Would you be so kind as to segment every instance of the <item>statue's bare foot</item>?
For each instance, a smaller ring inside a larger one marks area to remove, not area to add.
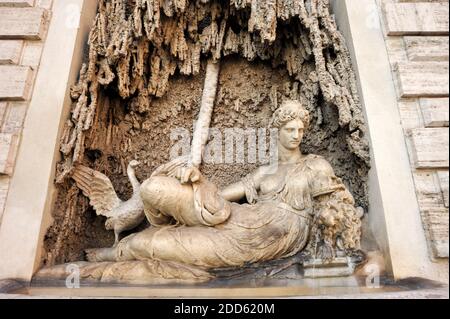
[[[86,249],[85,252],[86,256],[86,260],[90,262],[98,262],[115,261],[115,249],[113,248],[102,248],[98,249]]]

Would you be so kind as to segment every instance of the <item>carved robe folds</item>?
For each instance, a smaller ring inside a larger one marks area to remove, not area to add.
[[[270,189],[252,189],[251,176],[244,179],[249,204],[242,205],[225,201],[218,195],[217,188],[206,181],[198,184],[190,185],[182,185],[173,177],[157,177],[144,186],[143,197],[146,208],[146,213],[150,221],[159,226],[150,228],[140,233],[132,235],[122,240],[117,251],[117,261],[155,259],[161,261],[170,261],[208,269],[227,267],[237,267],[245,264],[284,258],[294,255],[306,247],[309,237],[309,232],[314,213],[314,203],[316,198],[338,191],[345,191],[345,187],[335,175],[329,163],[317,156],[309,155],[287,169],[284,175],[277,177],[278,185]]]

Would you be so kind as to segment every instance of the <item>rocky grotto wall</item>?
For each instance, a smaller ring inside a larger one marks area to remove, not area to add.
[[[302,147],[304,153],[320,154],[327,158],[355,196],[357,204],[368,210],[366,184],[369,165],[369,150],[365,135],[365,126],[350,60],[344,39],[337,29],[329,10],[329,0],[296,1],[240,1],[102,0],[99,6],[97,18],[90,35],[86,63],[80,73],[80,81],[72,90],[73,106],[61,142],[62,161],[58,164],[58,196],[53,213],[54,221],[46,236],[43,264],[49,265],[82,259],[84,248],[108,246],[113,243],[113,234],[104,230],[104,220],[97,216],[70,177],[73,165],[82,163],[109,176],[119,196],[125,200],[130,194],[131,188],[125,173],[127,163],[134,158],[144,163],[136,172],[141,181],[147,178],[156,167],[169,160],[170,150],[176,141],[170,139],[171,130],[178,127],[190,129],[198,114],[205,73],[205,62],[209,57],[220,62],[222,67],[212,126],[221,129],[234,127],[245,128],[266,128],[273,112],[285,98],[299,99],[311,112],[313,120]],[[203,165],[202,171],[212,180],[222,186],[238,180],[255,168],[254,164]]]

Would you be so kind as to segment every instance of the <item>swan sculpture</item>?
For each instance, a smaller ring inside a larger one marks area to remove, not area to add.
[[[79,165],[75,168],[74,173],[72,177],[85,196],[89,198],[91,204],[98,215],[107,217],[105,224],[106,230],[113,230],[115,235],[115,242],[113,247],[117,246],[120,234],[124,231],[133,229],[141,224],[145,218],[144,207],[140,194],[140,189],[141,185],[135,175],[135,169],[140,163],[134,160],[128,164],[127,173],[133,189],[133,195],[129,200],[125,201],[119,199],[113,186],[109,178],[101,173],[85,166]]]

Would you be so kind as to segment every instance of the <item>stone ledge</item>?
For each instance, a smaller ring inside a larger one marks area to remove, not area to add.
[[[0,39],[21,39],[38,40],[42,39],[45,30],[46,14],[44,9],[40,8],[14,8],[0,7]]]
[[[446,37],[425,37],[409,36],[404,38],[404,40],[408,57],[410,61],[449,61],[449,39]]]
[[[22,131],[26,115],[28,108],[28,102],[9,102],[8,109],[4,117],[3,124],[0,128],[0,132],[8,134],[20,134]]]
[[[449,208],[449,171],[440,171],[436,174],[438,174],[438,177],[442,194],[444,199],[444,206],[447,208]]]
[[[386,4],[383,11],[384,11],[387,35],[391,36],[400,35],[447,35],[449,32],[449,3],[421,3],[390,3]]]
[[[17,40],[0,40],[0,64],[18,64],[21,56],[23,45],[23,41]]]
[[[425,127],[429,128],[434,127],[449,127],[449,98],[438,98],[436,99],[420,99],[420,106],[424,122]]]
[[[0,65],[0,100],[11,100],[22,101],[26,100],[30,97],[33,77],[33,73],[31,68],[27,66],[4,66]]]
[[[30,7],[34,6],[35,0],[0,0],[0,7]]]
[[[6,116],[8,104],[7,102],[0,102],[0,132],[4,121],[5,116]]]
[[[26,286],[22,283],[18,281],[14,280],[0,280],[0,294],[7,294],[11,292],[16,291],[22,288]]]
[[[432,168],[449,168],[449,130],[446,128],[426,128],[424,129],[415,129],[411,130],[410,135],[413,149],[412,150],[415,167],[419,169]]]
[[[428,240],[431,250],[432,256],[435,258],[449,258],[449,210],[444,208],[440,209],[432,208],[434,209],[423,210],[421,213],[424,226]]]
[[[445,62],[400,62],[394,68],[395,74],[396,76],[399,94],[401,98],[424,97],[449,97],[449,64]]]
[[[19,141],[18,136],[14,134],[5,134],[1,133],[0,136],[0,174],[3,174],[11,176],[13,172],[14,168],[15,159],[18,147]]]
[[[141,298],[212,298],[282,298],[305,299],[392,299],[414,298],[448,299],[449,293],[448,284],[444,283],[429,281],[419,278],[410,278],[396,282],[386,283],[382,282],[379,288],[366,288],[362,280],[363,285],[357,283],[358,279],[354,278],[343,280],[336,278],[309,280],[297,283],[298,287],[291,287],[294,285],[283,283],[249,288],[241,284],[239,288],[234,287],[212,288],[185,286],[181,288],[177,287],[113,286],[88,287],[83,286],[79,289],[67,289],[64,284],[53,286],[30,286],[19,281],[13,280],[0,281],[0,286],[6,287],[4,292],[0,292],[0,299],[104,299]]]
[[[437,175],[434,171],[426,170],[414,170],[414,179],[420,210],[433,209],[435,208],[440,209],[444,207],[444,201],[443,194],[441,188],[439,179]]]
[[[9,176],[1,175],[0,173],[0,225],[4,207],[5,206],[8,192],[10,180],[10,178]]]

